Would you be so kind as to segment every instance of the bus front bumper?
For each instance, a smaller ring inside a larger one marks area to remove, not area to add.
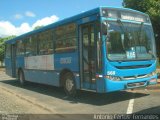
[[[157,75],[155,75],[150,77],[138,79],[129,80],[125,80],[117,81],[110,80],[106,78],[105,78],[104,82],[105,80],[105,92],[110,92],[122,90],[131,89],[142,87],[147,87],[145,86],[157,84]]]

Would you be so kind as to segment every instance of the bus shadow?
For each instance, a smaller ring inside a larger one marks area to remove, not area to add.
[[[114,103],[127,100],[132,99],[134,95],[134,98],[138,98],[146,96],[147,96],[150,94],[136,93],[124,91],[121,91],[109,93],[97,93],[86,91],[80,91],[80,89],[75,97],[67,97],[63,90],[63,88],[56,87],[52,86],[39,84],[35,83],[27,82],[28,83],[24,86],[22,86],[20,85],[18,80],[6,80],[4,81],[0,81],[3,83],[8,84],[12,86],[18,87],[24,89],[36,92],[42,94],[61,99],[69,101],[69,102],[74,104],[78,103],[82,103],[96,105],[105,105]]]
[[[157,116],[160,112],[160,106],[155,106],[157,107],[154,107],[142,110],[135,113],[133,114],[151,114],[156,115],[157,113]]]

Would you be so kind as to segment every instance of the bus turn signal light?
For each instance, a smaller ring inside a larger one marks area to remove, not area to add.
[[[153,78],[148,82],[153,83],[157,82],[158,81],[154,78]]]

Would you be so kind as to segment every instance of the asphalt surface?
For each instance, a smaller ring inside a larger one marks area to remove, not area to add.
[[[12,78],[8,76],[2,71],[0,71],[0,111],[7,113],[35,113],[44,114],[48,113],[49,114],[61,114],[55,117],[58,118],[67,118],[62,115],[64,114],[72,114],[72,116],[68,116],[67,115],[68,119],[74,115],[79,115],[75,118],[82,117],[81,113],[82,114],[123,114],[130,113],[128,114],[137,113],[142,113],[151,114],[160,113],[160,103],[159,105],[160,97],[160,84],[159,84],[145,88],[123,91],[115,92],[113,93],[101,94],[85,91],[79,91],[77,96],[74,98],[68,98],[65,94],[62,88],[55,87],[32,83],[27,83],[27,85],[22,87],[17,79]],[[22,102],[16,102],[15,100],[20,101]],[[14,98],[14,100],[9,98]],[[30,108],[35,108],[31,110]],[[52,117],[54,116],[49,116]],[[91,117],[93,116],[88,116]]]
[[[13,95],[8,93],[5,91],[1,89],[0,90],[0,114],[9,114],[7,113],[14,114],[36,114],[45,113],[45,114],[49,113],[49,112],[43,109],[39,108],[39,107],[32,104],[23,100],[19,99],[17,99],[17,97]]]

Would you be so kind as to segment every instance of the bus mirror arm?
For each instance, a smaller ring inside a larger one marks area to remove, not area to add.
[[[103,35],[107,35],[108,33],[107,34],[107,29],[109,26],[109,24],[108,23],[104,21],[102,24],[102,31]]]

